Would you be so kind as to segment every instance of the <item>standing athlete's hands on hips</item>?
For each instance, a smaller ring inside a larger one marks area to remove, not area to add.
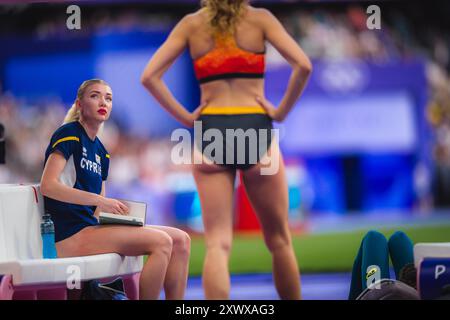
[[[203,101],[191,114],[190,112],[189,117],[184,124],[188,127],[190,128],[194,126],[194,122],[200,117],[201,113],[203,110],[208,104],[208,102],[207,101]]]
[[[110,198],[102,197],[102,195],[99,199],[99,202],[97,206],[102,212],[111,213],[121,215],[127,215],[129,214],[129,210],[127,206],[118,200]]]
[[[280,112],[279,108],[276,108],[274,105],[264,98],[257,96],[255,99],[263,108],[266,112],[269,117],[275,121],[280,122],[284,121],[284,117]]]

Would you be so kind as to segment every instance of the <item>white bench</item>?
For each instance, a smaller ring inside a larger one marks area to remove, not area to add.
[[[416,268],[419,268],[421,263],[423,259],[428,257],[437,258],[450,258],[450,242],[445,243],[417,243],[414,247],[414,263]]]
[[[126,294],[131,299],[138,299],[138,279],[143,266],[143,257],[125,257],[114,253],[70,258],[42,259],[42,243],[40,231],[40,224],[43,211],[43,199],[38,185],[0,185],[0,300],[5,299],[67,299],[67,282],[72,283],[73,277],[80,275],[80,282],[95,279],[102,281],[108,281],[118,276],[124,279]]]

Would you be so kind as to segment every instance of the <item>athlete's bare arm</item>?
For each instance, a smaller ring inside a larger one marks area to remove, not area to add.
[[[118,214],[127,214],[128,208],[118,200],[106,198],[103,196],[69,187],[60,182],[59,178],[67,162],[63,155],[59,151],[55,151],[48,157],[41,180],[40,187],[42,195],[59,201],[81,205],[96,206],[105,211]]]
[[[102,183],[102,187],[100,195],[103,197],[105,197],[106,192],[105,187],[106,184],[104,180]],[[101,211],[101,208],[97,206],[95,212],[94,211],[94,216],[98,219],[99,219],[99,215]]]
[[[192,113],[188,112],[176,99],[172,94],[162,79],[162,77],[167,70],[173,63],[183,52],[188,47],[188,36],[191,31],[192,24],[190,22],[191,15],[187,15],[177,24],[161,47],[157,51],[153,56],[147,65],[141,77],[141,82],[148,91],[153,95],[163,108],[167,110],[172,115],[181,123],[189,127],[193,126],[193,122],[197,119],[204,104],[203,104]]]
[[[266,9],[257,9],[266,40],[287,60],[287,62],[291,65],[293,70],[284,96],[278,107],[274,108],[270,103],[261,97],[258,97],[257,100],[267,111],[269,115],[276,121],[283,121],[292,108],[304,89],[308,79],[312,71],[312,65],[309,59],[300,47],[285,29],[275,16]]]

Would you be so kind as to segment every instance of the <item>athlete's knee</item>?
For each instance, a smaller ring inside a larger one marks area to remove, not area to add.
[[[154,240],[150,245],[152,249],[151,248],[151,253],[163,255],[169,259],[170,259],[172,252],[173,245],[173,241],[171,237],[166,233],[165,232],[161,232],[158,236],[158,237],[155,244]]]
[[[181,230],[178,230],[172,237],[173,245],[173,249],[172,247],[173,252],[179,254],[188,255],[190,254],[191,240],[189,234]]]
[[[206,243],[206,247],[207,251],[210,251],[219,250],[224,253],[228,255],[229,255],[231,251],[232,243],[231,239],[220,238],[218,239],[207,239]]]
[[[406,253],[407,251],[411,256],[413,255],[412,250],[413,252],[413,243],[412,241],[404,232],[400,231],[396,231],[389,239],[388,244],[389,250],[392,252],[398,251],[398,250],[402,251]]]
[[[375,230],[371,230],[365,235],[364,239],[365,241],[384,242],[382,243],[387,242],[387,241],[384,235],[381,233]]]
[[[380,251],[381,253],[385,249],[387,253],[388,247],[388,243],[386,237],[381,233],[377,231],[373,230],[371,230],[365,235],[361,243],[361,247],[365,250],[382,250]]]
[[[266,245],[271,252],[287,247],[291,245],[291,240],[288,229],[286,228],[280,228],[279,230],[273,231],[265,232],[264,237]]]
[[[389,243],[395,242],[398,241],[410,241],[410,239],[404,232],[400,231],[396,231],[394,234],[393,233],[389,239]]]

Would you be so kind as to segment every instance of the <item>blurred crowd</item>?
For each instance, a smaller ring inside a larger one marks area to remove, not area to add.
[[[446,32],[440,28],[439,16],[422,17],[422,21],[414,21],[416,17],[409,17],[412,13],[421,16],[421,5],[406,12],[398,8],[382,9],[387,11],[380,11],[381,24],[379,29],[369,30],[367,26],[368,15],[366,11],[367,5],[355,4],[344,4],[322,8],[309,6],[278,8],[273,11],[287,29],[301,45],[311,58],[359,58],[381,63],[399,59],[406,60],[420,55],[429,57],[450,71],[450,46]],[[19,5],[3,6],[2,22],[0,22],[0,33],[11,34],[11,30],[18,34],[31,32],[35,38],[40,39],[59,37],[82,37],[87,34],[112,32],[121,33],[132,31],[147,31],[170,30],[183,15],[196,9],[191,6],[163,7],[154,5],[142,7],[136,6],[111,6],[107,7],[95,6],[81,7],[81,28],[75,32],[66,27],[66,22],[70,15],[64,11],[65,7],[47,7],[39,11],[33,11],[33,5]],[[24,19],[13,18],[17,14],[22,15]],[[450,10],[450,5],[446,5],[442,11]],[[437,13],[441,12],[437,7],[433,12]]]
[[[283,23],[300,44],[310,57],[314,58],[337,59],[349,58],[366,60],[381,63],[399,59],[408,59],[408,56],[412,54],[413,49],[408,41],[408,37],[399,34],[397,29],[395,29],[385,23],[381,24],[381,29],[368,30],[366,23],[368,16],[362,7],[351,7],[347,10],[342,12],[329,12],[320,10],[309,12],[301,11],[281,17]]]
[[[362,7],[351,6],[344,10],[336,11],[315,10],[283,12],[277,15],[288,30],[311,58],[339,59],[346,58],[355,58],[367,60],[376,63],[383,63],[420,57],[425,58],[428,64],[427,77],[429,84],[429,102],[426,115],[435,132],[435,144],[433,152],[440,184],[436,189],[443,194],[442,201],[450,201],[450,127],[450,82],[449,74],[450,66],[448,33],[436,31],[432,38],[425,39],[417,38],[411,21],[405,16],[399,13],[390,19],[390,23],[383,22],[381,30],[368,30],[366,26],[367,15]],[[38,182],[42,173],[44,152],[53,131],[61,124],[68,106],[56,99],[36,101],[31,105],[7,92],[0,92],[0,122],[6,126],[7,156],[7,164],[0,166],[0,183],[15,183]],[[188,167],[176,166],[169,161],[172,145],[169,140],[144,139],[128,135],[112,120],[105,126],[102,139],[113,156],[109,179],[113,192],[118,192],[132,185],[140,184],[143,190],[151,190],[155,193],[163,193],[179,174],[190,178]],[[178,18],[172,14],[148,13],[131,9],[126,11],[118,11],[99,10],[89,15],[88,19],[83,20],[82,32],[107,31],[122,32],[138,29],[142,30],[169,29]],[[67,33],[67,28],[61,28],[67,16],[63,16],[46,19],[35,28],[35,35],[40,38],[52,37]],[[188,188],[194,185],[189,181]]]
[[[443,73],[443,69],[434,65],[429,69],[431,84],[431,98],[427,107],[427,119],[433,128],[434,136],[434,146],[432,152],[434,163],[434,177],[433,192],[435,205],[441,207],[450,207],[450,84],[448,74]]]

